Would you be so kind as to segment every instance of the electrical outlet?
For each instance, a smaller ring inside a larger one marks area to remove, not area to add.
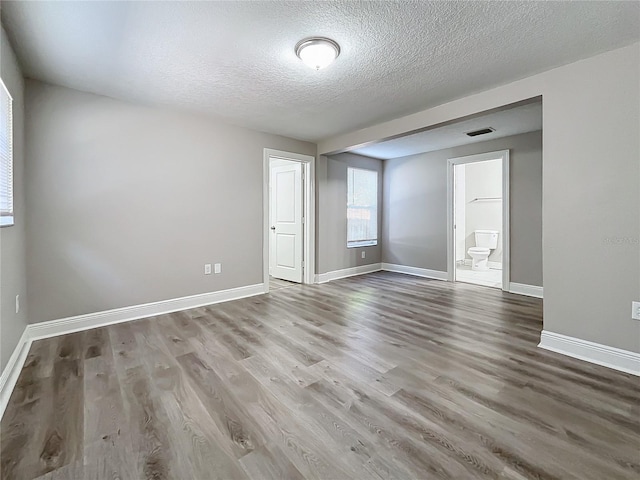
[[[640,320],[640,302],[632,302],[632,319],[639,320]]]
[[[366,256],[366,251],[363,250],[361,253],[361,257],[363,260]]]
[[[204,274],[206,275],[210,275],[212,272],[211,264],[205,264],[204,267]]]
[[[216,263],[214,266],[214,273],[216,274],[220,274],[221,272],[221,265],[220,263]]]
[[[19,295],[16,295],[15,302],[15,308],[16,314],[19,313],[20,307],[20,300]]]

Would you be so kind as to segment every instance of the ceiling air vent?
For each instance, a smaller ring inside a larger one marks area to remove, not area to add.
[[[490,128],[485,128],[478,130],[467,132],[466,135],[473,137],[481,135],[484,135],[495,131],[494,129],[489,127]]]

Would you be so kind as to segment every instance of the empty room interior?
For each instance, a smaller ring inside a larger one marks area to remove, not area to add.
[[[3,480],[254,479],[638,479],[640,475],[640,2],[269,1],[122,1],[2,1],[0,59],[0,476]]]

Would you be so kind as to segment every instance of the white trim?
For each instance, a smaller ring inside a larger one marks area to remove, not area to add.
[[[306,155],[264,148],[263,153],[263,276],[264,294],[269,292],[269,214],[270,158],[276,158],[300,162],[303,164],[303,173],[304,177],[303,188],[304,215],[305,219],[303,234],[303,263],[303,283],[308,284],[315,283],[315,177],[316,166],[315,157]]]
[[[46,338],[134,320],[198,307],[213,304],[264,294],[264,284],[258,284],[235,288],[166,300],[87,314],[50,321],[32,324],[28,326],[31,340]]]
[[[11,101],[13,102],[13,98],[8,88],[2,79],[0,77],[0,84],[8,96]]]
[[[510,198],[509,150],[503,150],[447,159],[447,265],[448,281],[455,281],[455,237],[453,233],[454,211],[454,165],[473,163],[492,160],[502,160],[502,266],[502,291],[510,291],[510,226],[509,222]]]
[[[381,270],[381,263],[375,263],[373,264],[365,265],[343,269],[319,274],[315,276],[316,283],[325,283],[334,280],[353,276],[376,272]]]
[[[543,298],[543,287],[517,283],[511,282],[509,291],[510,293],[522,295],[539,298]]]
[[[541,335],[541,340],[538,347],[575,358],[631,374],[640,376],[640,353],[633,352],[588,341],[544,330]]]
[[[510,154],[509,150],[505,150],[503,160],[502,182],[503,194],[502,207],[503,205],[502,232],[502,245],[503,249],[502,256],[502,290],[507,292],[510,288],[510,215]]]
[[[0,377],[0,418],[1,420],[5,410],[25,362],[32,342],[29,336],[29,327],[27,325]]]
[[[357,248],[373,246],[377,246],[378,245],[378,241],[377,239],[375,240],[365,240],[348,242],[347,244],[347,248]]]
[[[396,264],[382,263],[381,265],[382,270],[387,271],[406,274],[427,278],[446,281],[448,280],[448,273],[443,271],[439,271],[427,269]]]
[[[378,271],[387,271],[412,275],[426,278],[447,281],[447,272],[433,270],[409,266],[386,263],[376,263],[372,264],[359,266],[319,274],[315,276],[316,283],[325,283],[330,281],[348,277],[371,273]]]

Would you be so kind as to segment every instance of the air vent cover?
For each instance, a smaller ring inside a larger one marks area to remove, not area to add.
[[[466,133],[467,136],[473,137],[481,135],[484,135],[495,131],[493,128],[489,127],[490,128],[485,128],[469,132]]]

